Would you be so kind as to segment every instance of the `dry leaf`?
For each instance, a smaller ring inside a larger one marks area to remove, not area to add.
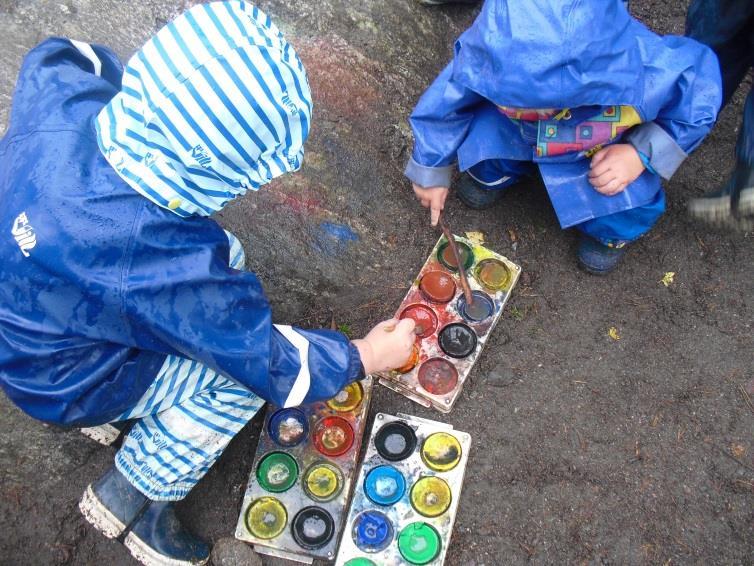
[[[507,231],[511,243],[516,243],[517,241],[517,235],[514,229],[510,228]]]
[[[664,286],[669,287],[674,281],[675,272],[666,272],[662,279],[660,281]]]
[[[480,231],[470,231],[465,233],[467,239],[474,245],[480,246],[484,245],[485,239],[484,233]]]
[[[732,443],[730,449],[731,447],[731,452],[735,458],[740,458],[745,454],[746,450],[744,446],[740,444]]]
[[[608,331],[608,336],[612,339],[616,341],[620,340],[620,336],[616,327],[610,327]]]

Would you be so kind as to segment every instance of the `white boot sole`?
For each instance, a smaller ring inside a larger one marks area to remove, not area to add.
[[[116,517],[99,501],[90,484],[87,488],[79,504],[79,508],[85,519],[101,533],[108,538],[113,539],[117,537],[125,531],[126,526]]]
[[[728,218],[732,215],[731,203],[729,194],[724,196],[715,198],[705,198],[693,199],[689,204],[689,212],[692,217],[714,224],[724,224]]]
[[[745,189],[741,192],[738,208],[739,213],[745,215],[754,215],[754,187],[749,188]]]
[[[201,566],[208,563],[209,557],[199,562],[194,562],[167,557],[157,552],[131,531],[126,537],[124,543],[134,558],[146,566]]]

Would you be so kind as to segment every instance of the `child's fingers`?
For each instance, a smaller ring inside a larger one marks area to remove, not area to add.
[[[599,176],[610,170],[612,163],[608,160],[602,160],[601,162],[595,165],[593,161],[589,175],[590,178],[594,178]]]
[[[438,207],[433,203],[431,206],[431,224],[433,227],[438,225],[440,215],[443,209],[442,207]]]
[[[603,148],[594,155],[591,160],[591,167],[593,168],[600,164],[603,160],[607,157],[609,148]]]
[[[415,336],[414,329],[416,324],[413,319],[408,318],[400,320],[396,327],[396,336],[401,342],[401,347],[405,348],[409,352],[415,341]]]
[[[619,180],[617,180],[615,184],[610,186],[608,189],[609,191],[607,194],[612,196],[617,194],[623,191],[627,187],[626,183]]]
[[[626,187],[629,186],[625,183],[621,183],[617,186],[619,187],[611,194],[618,195],[616,194],[621,193],[626,190]]]
[[[436,226],[439,220],[440,214],[444,208],[444,206],[448,192],[448,188],[437,188],[432,194],[430,199],[431,203],[430,207],[431,211],[431,225]]]
[[[396,327],[396,331],[405,333],[407,335],[411,335],[413,340],[413,333],[416,323],[413,319],[409,318],[405,318],[407,319],[402,319],[398,322]]]
[[[395,317],[381,322],[377,324],[375,328],[381,329],[385,332],[393,332],[395,329],[399,321]]]
[[[601,186],[605,185],[609,182],[616,178],[615,173],[609,170],[599,175],[590,175],[589,178],[590,183],[594,186]]]
[[[603,185],[596,188],[601,194],[610,195],[616,194],[622,190],[621,186],[624,184],[618,179],[614,179],[609,182]]]
[[[430,199],[428,190],[415,184],[412,185],[415,195],[422,205],[426,207],[429,206],[425,203],[428,203]]]

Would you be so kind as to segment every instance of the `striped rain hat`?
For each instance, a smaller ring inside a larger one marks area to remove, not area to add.
[[[160,30],[128,63],[123,76],[122,89],[97,116],[96,127],[100,149],[111,165],[132,188],[155,203],[181,216],[208,215],[223,208],[228,201],[250,189],[255,190],[282,174],[300,169],[303,158],[303,146],[309,131],[312,108],[311,94],[303,66],[294,50],[267,16],[253,5],[237,1],[210,3],[193,7]]]

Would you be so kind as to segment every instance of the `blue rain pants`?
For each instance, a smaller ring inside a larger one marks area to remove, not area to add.
[[[595,218],[574,226],[583,233],[604,244],[616,247],[631,243],[649,231],[656,223],[665,210],[665,197],[664,190],[660,189],[652,201],[645,205],[616,213]],[[524,176],[536,174],[536,165],[532,162],[495,159],[480,162],[470,168],[467,172],[483,187],[489,190],[503,190],[520,180]]]
[[[265,401],[244,387],[193,360],[169,354],[155,379],[136,406],[126,412],[116,420],[137,419],[116,455],[115,467],[140,491],[150,499],[166,501],[183,499],[212,466],[232,439],[263,406]],[[241,243],[231,234],[227,232],[230,243],[230,267],[243,270],[245,258]]]

